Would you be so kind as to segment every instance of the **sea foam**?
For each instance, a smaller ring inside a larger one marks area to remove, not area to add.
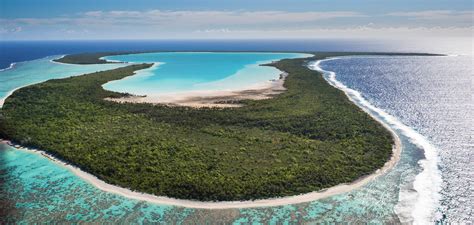
[[[412,222],[415,224],[426,224],[437,220],[436,212],[439,206],[441,185],[442,185],[442,180],[438,164],[439,160],[437,150],[427,139],[412,128],[407,126],[395,117],[376,107],[366,100],[359,92],[348,87],[336,79],[336,72],[323,70],[320,66],[320,62],[341,59],[336,57],[317,61],[308,65],[309,68],[319,71],[325,74],[324,78],[333,86],[344,91],[348,95],[350,99],[358,105],[365,111],[369,113],[374,114],[395,129],[401,132],[404,136],[408,137],[411,142],[424,150],[425,159],[420,160],[418,163],[423,170],[414,178],[413,187],[415,191],[405,190],[401,190],[399,196],[399,203],[395,206],[395,211],[402,222]]]
[[[0,72],[3,71],[4,71],[14,68],[14,66],[17,64],[15,63],[11,63],[9,67],[1,69],[0,68]]]

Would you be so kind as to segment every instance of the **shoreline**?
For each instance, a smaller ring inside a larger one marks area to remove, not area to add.
[[[16,63],[17,62],[14,62],[10,64],[9,67],[1,69],[0,68],[0,72],[12,69],[15,67]]]
[[[0,108],[2,108],[5,101],[5,100],[17,90],[34,84],[35,83],[30,83],[32,84],[27,84],[23,86],[18,87],[8,92],[7,95],[1,98],[0,99]],[[13,69],[15,64],[17,63],[12,63],[10,67],[5,69],[1,69],[0,72],[11,69]],[[41,58],[40,59],[51,57],[49,56]],[[49,61],[55,63],[57,63],[53,61],[53,59]],[[25,62],[32,61],[34,60],[29,60],[27,61],[22,61]],[[65,56],[64,54],[63,56],[59,58],[61,58]],[[58,63],[60,64],[59,61]]]
[[[6,99],[16,91],[22,88],[32,85],[37,84],[35,83],[30,83],[16,88],[8,92],[5,96],[0,98],[0,108],[2,108],[4,104]],[[73,65],[75,64],[70,64],[58,62],[53,61],[56,59],[52,59],[48,62],[59,64],[69,65]],[[17,63],[12,63],[13,67],[12,65],[11,68],[6,68],[5,70],[13,69],[15,64]],[[38,58],[40,59],[44,59],[55,56],[56,55],[51,55],[53,56],[42,57],[44,58]],[[22,61],[24,62],[35,61],[33,60],[28,60],[26,61]],[[67,55],[63,55],[59,58],[62,58],[66,56]],[[79,76],[83,74],[80,74],[76,76]],[[3,71],[1,70],[0,70],[1,73]],[[38,59],[34,59],[37,60],[39,60]],[[42,82],[44,82],[43,80]]]
[[[199,90],[175,92],[141,95],[135,95],[119,98],[105,98],[104,100],[120,103],[141,103],[160,104],[170,106],[181,106],[197,108],[202,108],[206,107],[211,108],[223,108],[240,107],[244,105],[239,103],[243,100],[259,100],[268,99],[285,91],[284,83],[288,73],[280,70],[279,78],[269,80],[248,86],[235,89],[221,90]],[[99,58],[100,60],[104,60],[108,63],[130,63],[116,60],[107,59],[107,55]],[[266,61],[257,62],[258,67],[275,62],[270,60]],[[160,62],[154,62],[154,64],[149,70],[166,63]],[[212,52],[187,52],[190,53],[214,53]],[[314,56],[314,54],[302,53],[307,55]],[[272,54],[275,52],[268,52],[268,54]]]
[[[107,183],[93,175],[82,170],[77,167],[65,162],[42,150],[24,147],[18,144],[13,143],[7,140],[0,139],[0,143],[8,145],[16,149],[21,150],[40,155],[47,158],[58,165],[67,169],[82,180],[103,191],[119,195],[131,199],[162,205],[166,205],[189,208],[202,209],[232,209],[247,208],[270,207],[303,203],[317,200],[352,191],[357,188],[361,187],[381,175],[389,171],[399,161],[401,150],[401,141],[394,131],[390,130],[395,139],[395,143],[392,149],[393,153],[390,160],[386,162],[382,168],[378,169],[372,174],[361,177],[354,181],[349,183],[344,183],[317,191],[310,192],[305,194],[283,197],[241,201],[231,201],[209,202],[193,200],[177,199],[164,196],[158,196],[150,194],[138,192],[132,190]]]
[[[68,55],[57,55],[61,57],[58,58],[54,58],[48,61],[55,64],[66,65],[71,65],[71,64],[59,62],[60,61],[56,61],[54,60],[58,60],[63,58]]]
[[[36,83],[30,83],[32,84],[27,84],[16,88],[8,92],[5,97],[0,98],[0,108],[2,108],[5,101],[5,100],[17,90],[34,84]],[[13,62],[9,68],[1,69],[0,68],[0,72],[8,70],[13,69],[16,64],[16,61],[14,64]],[[51,59],[53,60],[49,60],[50,62],[54,63],[63,64],[61,63],[52,61],[55,59]],[[48,57],[38,58],[41,59],[48,58],[53,56],[46,56]],[[28,60],[26,61],[21,61],[23,62],[34,61],[32,60]],[[60,58],[61,58],[67,55],[62,55]],[[33,59],[36,60],[38,59]]]
[[[239,107],[243,105],[238,103],[243,100],[260,100],[272,98],[275,95],[283,93],[286,89],[284,86],[285,79],[289,75],[285,72],[281,72],[279,79],[270,80],[254,85],[234,90],[217,90],[207,91],[201,90],[170,93],[156,94],[141,96],[133,96],[118,98],[105,98],[105,100],[121,103],[140,103],[163,104],[170,106],[185,106],[198,108],[205,107],[216,107],[220,108],[233,107]]]
[[[29,85],[25,85],[14,89],[8,92],[6,96],[2,98],[0,98],[0,109],[2,108],[5,102],[5,100],[17,90],[28,86],[32,84],[27,84]]]
[[[319,61],[313,65],[318,70],[330,73],[329,78],[337,88],[338,84],[341,89],[347,89],[346,91],[356,96],[362,102],[360,103],[382,117],[393,127],[408,138],[414,144],[423,150],[424,158],[417,162],[423,170],[414,177],[412,190],[415,192],[415,201],[406,202],[413,196],[401,196],[404,195],[411,195],[413,194],[400,192],[401,198],[395,207],[395,213],[402,222],[428,223],[435,214],[440,200],[439,194],[441,187],[442,178],[438,166],[439,160],[436,147],[431,144],[425,137],[410,127],[404,124],[396,118],[377,108],[369,103],[361,96],[359,92],[349,88],[335,79],[335,73],[331,71],[326,71],[319,66],[319,62],[340,59],[339,57],[332,57]]]
[[[370,115],[374,119],[385,127],[391,133],[395,143],[392,147],[392,156],[383,166],[371,174],[361,177],[350,183],[344,183],[324,189],[303,194],[291,196],[266,199],[249,200],[245,201],[230,201],[212,202],[178,199],[162,196],[157,196],[150,194],[136,192],[129,189],[109,184],[99,179],[93,175],[83,171],[76,167],[64,162],[41,150],[24,148],[8,141],[1,141],[3,143],[22,149],[39,154],[66,168],[84,181],[103,191],[120,195],[128,198],[157,204],[202,209],[226,209],[245,208],[268,207],[295,204],[303,203],[312,201],[351,191],[364,185],[390,170],[396,165],[400,158],[401,150],[401,140],[392,128],[380,119],[370,113],[363,108],[356,104]],[[349,99],[355,103],[348,93],[344,90],[336,87],[344,92]]]

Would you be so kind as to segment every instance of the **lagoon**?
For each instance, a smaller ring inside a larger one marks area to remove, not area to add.
[[[63,78],[78,75],[99,71],[104,71],[124,66],[127,64],[111,64],[89,65],[79,65],[56,63],[51,60],[61,57],[57,55],[29,61],[14,63],[11,68],[2,70],[0,70],[0,108],[3,103],[3,100],[16,89],[25,86],[45,81],[51,79]]]
[[[0,199],[8,216],[3,218],[7,221],[26,222],[54,220],[68,222],[102,222],[119,221],[139,223],[148,222],[166,223],[209,222],[216,218],[221,218],[220,222],[235,223],[277,223],[294,223],[298,221],[335,223],[347,221],[380,223],[399,222],[399,216],[402,200],[411,202],[415,199],[400,199],[400,192],[409,191],[414,178],[422,169],[417,162],[423,158],[423,151],[408,137],[399,130],[396,130],[402,139],[404,149],[401,160],[395,169],[362,188],[348,193],[308,203],[276,207],[267,207],[252,209],[240,209],[211,211],[152,204],[133,200],[101,191],[74,175],[70,171],[39,155],[5,145],[0,143],[0,182],[1,186]],[[407,61],[389,60],[389,63],[378,59],[367,59],[367,67],[361,67],[361,61],[341,60],[329,61],[321,65],[325,69],[335,71],[339,79],[349,87],[360,91],[367,100],[376,106],[386,109],[392,114],[400,118],[408,118],[406,111],[398,111],[386,105],[380,105],[378,93],[369,87],[375,88],[396,76],[407,76],[411,74],[398,69],[406,67],[408,61],[413,62],[413,58],[407,57]],[[120,66],[119,64],[81,66],[50,63],[52,57],[39,60],[43,63],[32,61],[17,64],[13,69],[0,72],[1,99],[15,88],[49,79],[78,75],[87,71],[104,70]],[[469,75],[469,73],[457,73],[442,70],[456,64],[444,58],[427,58],[428,62],[416,63],[422,67],[429,67],[426,65],[442,65],[437,71],[441,74],[451,74]],[[386,79],[376,80],[379,68],[388,64],[392,65],[393,70]],[[354,70],[358,68],[364,68],[376,71],[369,76],[366,70]],[[465,215],[454,215],[454,222],[458,218],[469,218]],[[462,65],[453,68],[470,68]],[[431,78],[432,73],[422,73]],[[454,152],[446,148],[446,154]],[[461,61],[465,65],[472,61]],[[439,64],[444,60],[448,65]],[[455,62],[460,58],[450,58]],[[450,168],[448,163],[443,168]],[[348,69],[348,64],[354,66]],[[19,69],[25,69],[20,74]],[[451,165],[466,165],[452,163]],[[361,85],[368,84],[369,88]],[[46,72],[52,69],[53,73]]]
[[[129,77],[116,81],[112,81],[104,85],[105,89],[113,91],[130,93],[137,95],[147,95],[193,91],[208,91],[237,90],[246,89],[258,86],[272,79],[278,79],[281,72],[275,68],[260,65],[286,58],[302,58],[311,56],[310,54],[292,53],[219,52],[163,52],[159,53],[148,53],[108,56],[104,58],[108,60],[135,63],[155,63],[154,67],[137,72],[137,75]]]
[[[84,221],[88,222],[115,221],[139,222],[186,223],[194,222],[203,223],[209,222],[216,218],[220,218],[223,223],[243,223],[260,222],[274,223],[279,222],[293,223],[297,221],[328,222],[339,222],[346,221],[351,218],[356,222],[360,217],[376,221],[381,217],[385,221],[397,221],[390,210],[396,202],[396,189],[387,193],[387,184],[398,180],[397,173],[381,177],[375,182],[370,184],[366,188],[314,202],[283,206],[249,209],[205,210],[161,205],[133,200],[98,190],[69,171],[39,155],[2,145],[3,170],[5,175],[0,177],[5,187],[2,199],[6,202],[11,202],[11,209],[16,212],[10,213],[12,221],[34,221],[50,219],[72,222]],[[386,202],[377,208],[360,206],[370,206],[380,194],[389,195]],[[52,198],[56,204],[51,204]],[[367,215],[373,215],[370,219]]]

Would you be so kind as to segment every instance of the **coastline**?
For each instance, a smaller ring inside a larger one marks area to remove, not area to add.
[[[0,68],[0,72],[12,69],[15,67],[16,63],[17,62],[14,62],[10,64],[9,67],[1,69]]]
[[[158,196],[134,191],[129,189],[106,183],[95,176],[61,160],[42,150],[29,148],[20,146],[9,141],[0,139],[0,143],[6,144],[17,149],[27,151],[34,154],[38,154],[51,160],[52,162],[64,167],[84,181],[103,191],[123,196],[131,199],[148,202],[156,204],[199,209],[229,209],[246,208],[269,207],[286,205],[303,203],[325,198],[351,191],[364,185],[390,170],[399,161],[401,150],[401,141],[391,128],[390,131],[394,137],[395,143],[392,149],[393,154],[390,160],[385,163],[383,167],[371,174],[360,178],[350,183],[344,183],[328,188],[321,190],[299,195],[266,199],[251,200],[245,201],[232,201],[208,202],[192,200],[178,199],[162,196]]]
[[[4,97],[0,97],[0,108],[2,108],[3,104],[4,104],[6,99],[16,91],[22,88],[32,85],[36,84],[34,82],[32,83],[26,84],[22,86],[16,88],[8,92]],[[49,60],[50,63],[66,65],[71,66],[81,66],[79,65],[72,64],[57,62],[53,60],[64,58],[67,55],[60,55],[60,57],[55,59],[56,55],[52,55],[54,56],[47,56],[39,59],[43,59],[51,57],[55,57],[53,59]],[[17,63],[15,62],[14,64],[13,62],[9,68],[1,69],[0,72],[8,70],[13,69]],[[22,61],[25,62],[34,61],[32,60],[28,60],[26,61]],[[74,75],[76,76],[83,75],[81,74],[77,74],[79,75]],[[34,59],[37,60],[39,60],[38,59]]]
[[[33,82],[32,84],[28,84],[23,86],[18,87],[8,92],[5,97],[0,98],[0,107],[1,109],[6,99],[17,90],[30,85],[34,84]],[[11,63],[10,67],[4,69],[0,69],[0,72],[5,71],[11,69],[13,69],[16,64],[17,63]],[[50,62],[55,63],[61,64],[63,63],[55,62],[52,60],[50,60]],[[62,58],[66,55],[63,55],[59,58]],[[23,62],[27,62],[29,61],[25,61]],[[46,58],[48,57],[43,57]],[[31,61],[33,60],[28,60]]]
[[[288,74],[285,72],[281,72],[279,79],[268,80],[268,81],[248,87],[243,87],[239,89],[235,90],[192,91],[173,93],[168,93],[143,96],[132,96],[120,98],[106,98],[106,100],[122,103],[126,102],[131,103],[140,103],[163,104],[170,106],[184,106],[200,108],[201,107],[217,107],[221,108],[230,107],[239,107],[243,105],[238,103],[243,100],[257,100],[268,99],[285,91],[284,82]]]
[[[405,192],[400,193],[400,199],[394,211],[402,223],[414,222],[420,224],[432,222],[431,218],[435,215],[440,199],[440,194],[442,179],[438,166],[439,160],[436,147],[422,135],[396,118],[388,114],[382,110],[372,105],[360,95],[360,93],[347,87],[335,79],[335,73],[331,71],[326,71],[319,67],[320,62],[339,59],[342,57],[331,57],[326,59],[320,60],[312,65],[312,68],[322,72],[328,72],[330,84],[343,90],[347,93],[354,95],[364,105],[370,110],[378,114],[396,129],[398,130],[412,142],[422,149],[425,159],[420,160],[418,163],[423,170],[415,176],[412,189],[415,196],[411,193]],[[411,200],[415,197],[415,201]]]
[[[64,63],[57,61],[55,60],[59,60],[65,57],[67,55],[58,55],[61,57],[57,58],[52,58],[54,59],[49,60],[49,62],[62,65],[70,65],[72,64]]]
[[[285,91],[284,83],[288,73],[281,71],[278,79],[273,79],[247,86],[229,90],[200,90],[176,92],[142,95],[135,95],[119,98],[105,98],[104,100],[112,101],[120,103],[139,103],[162,104],[169,106],[181,106],[197,108],[207,107],[212,108],[220,108],[239,107],[244,106],[239,103],[243,100],[259,100],[268,99]],[[104,60],[108,63],[130,63],[122,61],[107,59],[107,56],[98,57],[99,60]],[[271,61],[266,61],[258,62],[257,65],[262,66],[266,64],[275,62],[270,60]],[[162,62],[154,62],[154,65],[150,68],[150,70],[165,63]],[[196,52],[199,53],[214,53],[212,52]],[[309,55],[314,56],[313,54],[303,53]],[[197,53],[195,52],[184,52],[187,53]]]
[[[50,159],[54,162],[68,169],[77,176],[101,190],[120,195],[132,199],[165,205],[172,205],[180,207],[184,207],[206,209],[220,209],[247,208],[264,207],[303,203],[329,197],[335,195],[345,193],[360,187],[366,184],[381,175],[387,172],[396,165],[400,157],[401,151],[401,142],[399,138],[392,128],[391,128],[380,119],[369,113],[369,115],[391,132],[395,143],[392,149],[392,155],[389,161],[386,162],[383,167],[378,169],[370,175],[363,176],[352,182],[341,184],[321,190],[299,195],[284,197],[244,201],[234,201],[208,202],[189,200],[176,199],[162,196],[158,196],[137,192],[124,188],[109,184],[88,173],[83,171],[78,168],[64,162],[45,152],[40,150],[22,148],[28,150],[35,153],[40,154]],[[4,143],[17,147],[22,147],[4,140]],[[349,99],[354,102],[354,100],[343,90]]]
[[[28,84],[23,86],[22,86],[14,89],[8,92],[6,96],[1,98],[0,99],[0,108],[2,108],[5,102],[5,100],[17,90],[28,86],[33,84]]]

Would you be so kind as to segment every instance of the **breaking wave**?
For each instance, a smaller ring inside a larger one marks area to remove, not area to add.
[[[432,222],[439,218],[435,215],[439,205],[442,180],[440,171],[438,167],[439,160],[436,148],[423,136],[410,127],[405,125],[395,117],[376,107],[366,100],[361,93],[348,87],[336,79],[336,73],[332,71],[326,71],[319,66],[323,61],[336,60],[340,58],[328,58],[330,59],[319,60],[308,65],[309,68],[323,73],[326,80],[333,86],[343,91],[348,95],[350,99],[365,111],[380,118],[393,128],[405,136],[414,144],[424,150],[425,159],[419,160],[418,163],[423,171],[416,175],[413,185],[414,190],[400,190],[399,199],[399,203],[395,206],[395,211],[401,222],[412,222],[415,224],[424,224]]]

